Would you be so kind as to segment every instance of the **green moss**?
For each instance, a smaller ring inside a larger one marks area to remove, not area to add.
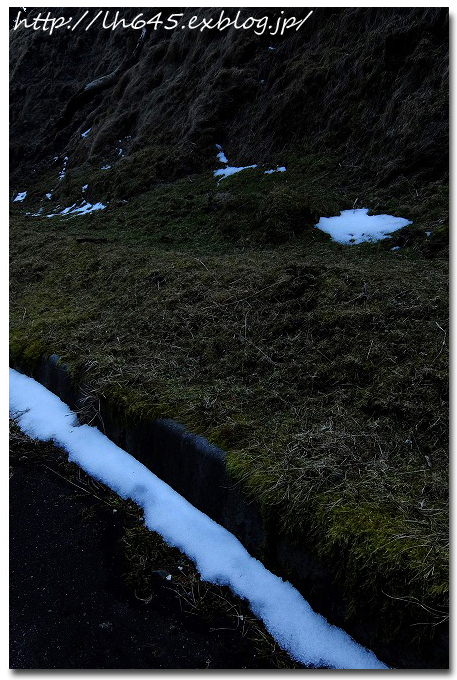
[[[318,553],[327,563],[337,566],[336,579],[343,588],[348,606],[348,618],[377,614],[382,624],[383,635],[386,640],[393,640],[410,625],[417,642],[433,639],[436,625],[447,619],[448,597],[448,552],[446,548],[446,537],[434,536],[431,541],[421,540],[414,528],[407,534],[401,518],[387,503],[383,507],[365,502],[344,504],[335,495],[325,498],[325,503],[316,506],[316,514],[312,531]],[[432,563],[434,568],[430,571],[426,565]],[[419,619],[423,625],[416,626]]]
[[[28,341],[22,334],[13,332],[11,336],[9,349],[10,353],[10,364],[20,366],[25,371],[33,374],[43,356],[49,356],[48,348],[42,340],[38,339],[32,339]]]

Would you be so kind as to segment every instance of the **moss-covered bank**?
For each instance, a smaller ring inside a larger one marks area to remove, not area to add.
[[[11,225],[11,358],[31,371],[43,353],[60,355],[70,366],[74,381],[91,384],[84,417],[92,418],[101,399],[113,416],[131,423],[167,415],[226,450],[232,479],[261,504],[266,520],[297,545],[309,545],[329,564],[338,563],[336,579],[344,589],[352,616],[383,617],[385,635],[413,637],[422,648],[445,625],[447,601],[447,350],[446,261],[440,257],[426,258],[419,224],[410,245],[392,253],[392,241],[346,248],[333,243],[305,221],[292,242],[271,248],[253,227],[250,242],[228,240],[215,220],[211,232],[186,229],[186,239],[169,226],[171,244],[163,244],[160,230],[145,230],[159,196],[153,191],[143,197],[143,221],[137,220],[134,206],[111,208],[105,214],[74,218],[34,218],[13,214]],[[241,176],[227,179],[224,189],[238,204],[254,192],[252,181]],[[204,221],[205,210],[194,207],[187,219]],[[167,202],[160,191],[163,212],[174,209],[174,197]],[[193,177],[197,195],[208,179]],[[181,188],[179,183],[165,188],[173,196]],[[275,180],[270,191],[279,192],[280,182]],[[286,182],[281,191],[292,191]]]

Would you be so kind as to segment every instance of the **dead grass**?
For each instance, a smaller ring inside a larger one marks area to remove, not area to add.
[[[87,381],[94,391],[88,396],[86,417],[90,422],[101,398],[117,417],[130,421],[171,416],[225,449],[232,478],[257,499],[280,530],[298,541],[311,541],[324,558],[331,561],[335,552],[358,574],[353,583],[342,573],[349,597],[378,607],[380,598],[388,610],[393,598],[414,598],[428,608],[442,610],[446,605],[447,573],[447,263],[441,259],[426,260],[413,248],[396,257],[382,246],[341,247],[323,240],[311,241],[305,235],[292,246],[269,250],[230,248],[215,257],[197,245],[190,252],[131,245],[133,235],[118,229],[116,243],[80,243],[74,237],[87,230],[92,222],[32,222],[14,218],[11,233],[11,360],[28,363],[30,370],[43,351],[57,353],[70,365],[76,382]],[[408,608],[408,620],[422,620],[423,609]]]

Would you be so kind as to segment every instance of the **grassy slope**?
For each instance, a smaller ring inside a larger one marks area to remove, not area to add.
[[[24,217],[23,210],[36,210],[52,179],[44,176],[22,207],[14,204],[11,223],[11,358],[32,366],[42,353],[56,352],[70,364],[76,381],[86,374],[94,387],[93,402],[101,395],[120,416],[129,420],[170,415],[225,449],[232,476],[262,503],[265,514],[294,540],[311,542],[323,559],[340,564],[339,577],[354,612],[385,617],[386,635],[416,623],[429,623],[409,629],[422,642],[432,636],[447,607],[447,263],[441,251],[446,188],[438,184],[394,197],[359,186],[348,188],[348,177],[334,174],[331,160],[291,157],[287,173],[267,176],[251,170],[217,184],[208,172],[158,186],[121,204],[113,201],[106,211],[86,217],[49,219]],[[357,196],[362,204],[414,219],[414,228],[378,244],[344,248],[313,228],[316,216],[351,206]],[[134,170],[137,177],[146,162],[141,153],[112,172],[90,176],[70,172],[54,194],[62,205],[70,205],[82,184],[90,181],[89,200],[103,200],[115,181],[117,198]],[[408,246],[394,253],[389,250],[396,243]]]

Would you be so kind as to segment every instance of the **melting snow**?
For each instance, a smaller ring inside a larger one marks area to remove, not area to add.
[[[168,544],[177,547],[194,561],[203,580],[229,586],[235,594],[249,601],[253,613],[264,621],[266,627],[280,645],[294,658],[305,664],[351,669],[376,669],[385,667],[373,654],[356,643],[343,631],[328,624],[322,616],[318,615],[292,586],[270,572],[257,560],[253,558],[233,535],[199,511],[135,459],[119,448],[93,427],[78,424],[75,414],[57,397],[30,378],[10,368],[10,412],[24,432],[32,437],[46,441],[51,439],[68,453],[69,460],[76,463],[95,479],[107,485],[124,499],[130,498],[144,510],[144,521],[147,528],[160,534]]]
[[[87,135],[91,132],[91,128],[90,128],[83,133],[81,133],[81,137],[83,138],[87,137]]]
[[[228,160],[222,150],[222,148],[220,145],[216,144],[216,148],[220,151],[219,152],[217,155],[218,160],[222,163],[224,164],[228,164]]]
[[[65,155],[62,169],[59,173],[59,180],[61,180],[65,177],[66,167],[68,161],[68,157],[66,156]]]
[[[22,202],[25,198],[27,194],[27,191],[23,191],[25,192],[18,193],[14,199],[13,198],[13,202]]]
[[[220,181],[224,178],[239,172],[246,169],[256,168],[257,164],[246,166],[241,167],[229,166],[228,164],[229,162],[222,149],[221,145],[215,144],[216,148],[218,151],[217,157],[220,163],[225,164],[227,167],[218,169],[213,172],[214,176],[220,177],[218,181]],[[286,168],[283,166],[277,166],[277,169],[272,169],[265,171],[265,174],[270,174],[274,172],[285,172]]]
[[[239,167],[230,166],[226,165],[226,167],[222,169],[218,169],[213,172],[214,176],[219,176],[219,182],[224,178],[237,173],[243,170],[257,167],[257,165],[251,165],[247,166]],[[218,160],[223,164],[228,164],[228,160],[222,150],[222,147],[216,143],[216,148],[220,151],[217,155]]]
[[[278,165],[276,169],[272,169],[265,171],[265,174],[270,174],[276,172],[285,172],[286,170],[286,168],[284,166],[280,167]]]
[[[386,215],[378,215],[368,216],[369,209],[358,209],[341,211],[339,216],[329,217],[321,217],[318,224],[315,227],[329,234],[333,240],[343,244],[357,244],[366,241],[376,241],[387,237],[392,232],[412,223],[408,219]]]
[[[95,204],[91,204],[84,200],[77,208],[75,203],[70,206],[65,208],[59,212],[53,213],[46,215],[47,217],[51,217],[59,215],[65,215],[70,214],[74,215],[79,214],[88,214],[95,211],[105,209],[107,206],[99,202]]]
[[[255,168],[258,166],[256,165],[249,165],[251,166],[235,167],[231,167],[227,166],[226,168],[220,169],[214,171],[214,176],[218,176],[220,177],[219,181],[226,177],[237,173],[246,169]]]

